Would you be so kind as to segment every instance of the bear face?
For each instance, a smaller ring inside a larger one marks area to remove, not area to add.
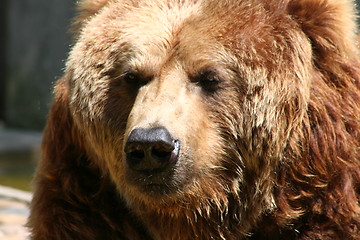
[[[89,142],[96,143],[95,151],[100,161],[106,162],[105,169],[112,169],[111,176],[123,191],[127,191],[131,194],[138,191],[138,197],[147,198],[150,192],[159,197],[164,198],[189,189],[200,178],[199,173],[209,171],[208,167],[212,165],[216,167],[221,149],[220,145],[222,141],[212,120],[216,116],[208,111],[217,101],[215,92],[220,86],[220,77],[231,77],[230,72],[223,66],[216,66],[223,56],[215,51],[222,46],[215,42],[211,48],[204,46],[210,38],[200,41],[198,45],[186,47],[188,40],[182,30],[182,26],[186,20],[199,6],[189,6],[181,10],[180,6],[174,6],[172,10],[161,10],[159,6],[144,6],[127,12],[123,4],[117,4],[119,9],[107,9],[100,13],[109,16],[123,12],[123,20],[115,19],[115,23],[104,17],[95,18],[84,28],[84,32],[90,31],[105,23],[107,31],[114,25],[114,31],[109,38],[101,39],[107,44],[99,53],[105,62],[95,56],[91,55],[100,43],[97,30],[94,37],[89,39],[87,33],[83,34],[85,40],[79,40],[72,53],[69,72],[73,69],[71,105],[73,109],[86,109],[86,112],[78,112],[79,126],[88,121],[87,127],[106,136],[99,137],[96,133],[89,136]],[[174,167],[151,177],[147,174],[136,174],[129,168],[124,151],[125,144],[131,132],[140,128],[149,129],[163,127],[181,145]],[[77,56],[81,56],[103,67],[97,69],[92,66],[78,66],[79,62]],[[166,24],[156,27],[151,27],[162,18],[166,18],[174,24]],[[196,59],[186,59],[191,51],[197,51]],[[190,34],[196,34],[196,28],[189,26]],[[109,139],[116,147],[108,149]],[[213,52],[211,61],[207,60],[209,51]],[[149,15],[146,19],[140,20],[146,11]],[[149,35],[141,33],[147,29],[151,29]],[[176,39],[186,38],[182,42]],[[87,71],[88,67],[92,69],[91,73]],[[117,35],[115,43],[113,34]],[[202,162],[198,159],[209,159]],[[180,33],[174,35],[174,30]],[[175,12],[179,16],[172,16]],[[151,190],[147,194],[144,190]],[[200,86],[206,81],[205,86]],[[154,13],[159,11],[160,15]],[[143,24],[132,24],[136,22]],[[154,14],[149,14],[152,10]],[[102,152],[106,149],[107,153]]]
[[[357,184],[360,176],[359,149],[359,90],[359,65],[355,40],[355,25],[350,1],[315,0],[275,1],[246,0],[242,1],[125,1],[87,0],[80,3],[83,12],[76,21],[79,31],[67,62],[65,77],[58,82],[55,91],[55,98],[44,137],[43,158],[37,173],[37,186],[30,224],[34,230],[34,239],[78,239],[97,239],[106,237],[110,239],[241,239],[254,232],[252,239],[356,239],[360,228]],[[56,222],[53,227],[46,227],[40,223],[43,218]],[[45,206],[54,208],[53,215],[44,213]],[[54,229],[58,225],[67,226],[62,230]],[[74,185],[71,189],[64,186],[70,182]],[[72,210],[60,212],[70,205]]]
[[[83,31],[71,54],[67,70],[71,75],[71,106],[79,127],[83,128],[88,144],[94,146],[94,153],[104,165],[123,193],[128,191],[133,201],[134,194],[142,199],[149,197],[149,191],[159,197],[182,198],[186,192],[199,194],[213,177],[209,187],[223,192],[242,181],[238,176],[243,174],[244,165],[256,172],[261,168],[258,158],[268,159],[268,153],[277,156],[284,148],[290,134],[296,130],[303,117],[309,94],[309,72],[311,60],[311,48],[304,35],[299,34],[299,27],[285,16],[266,13],[263,4],[254,5],[249,13],[246,3],[224,5],[220,3],[196,4],[190,2],[182,5],[174,3],[172,7],[160,3],[151,3],[133,7],[118,3],[104,9],[84,26]],[[168,171],[157,174],[135,174],[129,167],[124,150],[125,144],[131,132],[138,128],[150,129],[164,127],[180,145],[175,165]],[[216,176],[231,174],[226,183],[219,181]],[[227,147],[233,143],[240,138],[245,144]],[[284,21],[282,26],[273,27],[275,21]],[[272,149],[270,153],[258,152],[266,148]],[[234,18],[243,24],[233,26]],[[260,132],[253,136],[255,127]],[[225,160],[231,154],[231,160]],[[250,29],[256,32],[249,34]],[[213,14],[209,22],[209,14]]]

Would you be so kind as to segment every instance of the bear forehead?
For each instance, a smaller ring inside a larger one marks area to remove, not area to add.
[[[235,52],[249,47],[255,49],[254,44],[269,41],[264,38],[272,35],[265,33],[273,29],[270,17],[275,19],[274,14],[268,14],[263,3],[249,5],[249,1],[239,1],[220,3],[216,1],[145,1],[135,4],[120,2],[112,2],[105,7],[86,24],[78,42],[83,55],[89,53],[86,57],[96,57],[98,62],[110,60],[114,58],[126,59],[127,64],[141,68],[145,63],[152,72],[159,68],[167,61],[175,55],[177,61],[181,61],[189,69],[198,69],[212,63],[217,66],[236,61],[230,51]],[[97,56],[97,52],[102,53],[101,57]]]

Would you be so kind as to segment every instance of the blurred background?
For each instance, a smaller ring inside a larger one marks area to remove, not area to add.
[[[71,35],[68,30],[70,22],[74,14],[75,0],[0,0],[0,135],[0,184],[24,190],[31,191],[31,179],[33,175],[36,163],[39,158],[39,145],[41,141],[41,132],[44,126],[52,95],[52,87],[54,83],[62,74],[65,62],[71,43]]]
[[[36,163],[39,157],[39,145],[41,141],[41,132],[44,126],[52,95],[52,87],[54,83],[62,74],[65,62],[71,43],[71,35],[69,31],[69,25],[74,14],[75,0],[0,0],[0,135],[0,185],[10,186],[15,188],[31,191],[31,181]]]

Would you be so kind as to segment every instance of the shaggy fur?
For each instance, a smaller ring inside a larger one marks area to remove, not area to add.
[[[356,38],[354,3],[349,0],[147,0],[84,0],[79,3],[80,12],[74,23],[76,31],[76,40],[68,59],[64,77],[58,81],[42,144],[42,159],[37,170],[34,195],[29,222],[33,240],[149,239],[158,240],[224,239],[349,240],[360,239],[360,93],[360,67]],[[126,164],[124,146],[132,129],[138,128],[165,127],[181,144],[180,155],[170,174],[165,176],[161,186],[153,186],[153,176],[135,178]]]

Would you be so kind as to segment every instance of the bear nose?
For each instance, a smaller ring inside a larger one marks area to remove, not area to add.
[[[177,162],[180,146],[180,141],[173,139],[168,130],[162,127],[157,127],[155,128],[135,128],[130,134],[125,145],[126,160],[129,167],[133,170],[147,174],[151,174],[163,171],[170,168]]]

